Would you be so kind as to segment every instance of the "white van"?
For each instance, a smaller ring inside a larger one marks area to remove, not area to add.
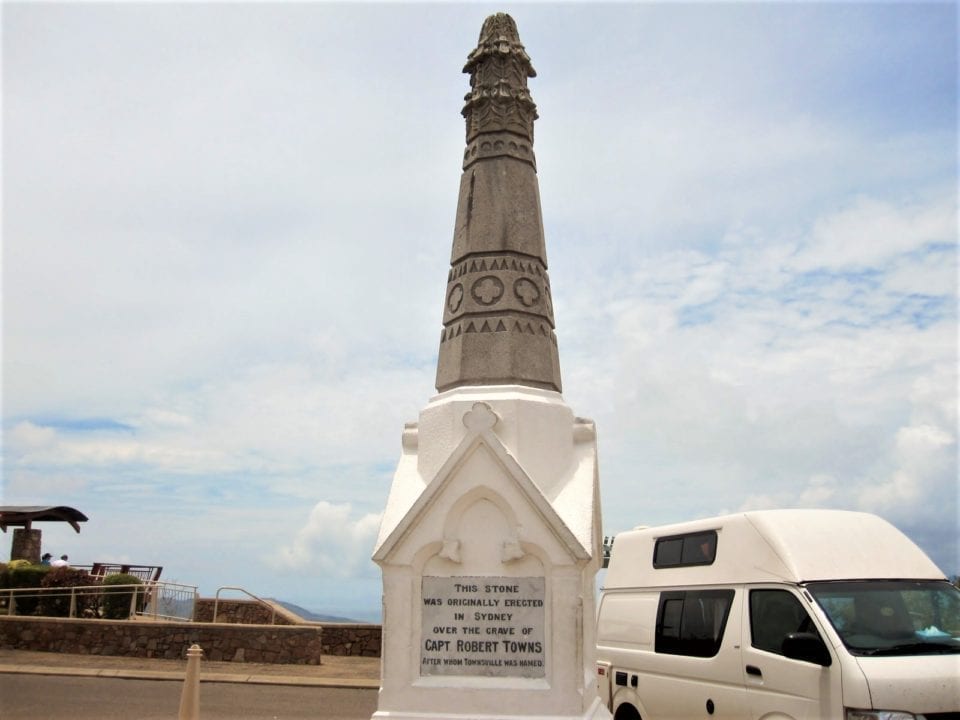
[[[882,720],[960,720],[960,592],[916,545],[886,521],[866,513],[826,510],[779,510],[751,512],[617,534],[598,608],[597,647],[599,692],[616,720],[690,720],[695,718]]]

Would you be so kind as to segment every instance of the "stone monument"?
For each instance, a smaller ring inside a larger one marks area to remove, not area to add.
[[[536,75],[510,15],[496,14],[484,21],[478,44],[464,67],[471,84],[462,113],[466,120],[466,143],[451,261],[444,303],[435,396],[403,433],[402,453],[390,491],[373,557],[383,572],[383,622],[382,679],[376,718],[610,718],[597,697],[594,656],[594,580],[602,551],[595,426],[591,421],[577,418],[563,400],[533,145],[533,124],[538,115],[526,81]]]

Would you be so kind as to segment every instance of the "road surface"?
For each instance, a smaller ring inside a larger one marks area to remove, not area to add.
[[[129,680],[113,678],[50,676],[18,674],[0,674],[0,718],[6,720],[177,720],[183,683],[171,681]],[[219,683],[203,682],[200,687],[200,712],[202,720],[300,720],[309,718],[327,720],[368,720],[376,709],[377,691],[337,688]]]

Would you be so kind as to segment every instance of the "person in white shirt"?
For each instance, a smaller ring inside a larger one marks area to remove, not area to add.
[[[69,566],[68,555],[64,554],[59,559],[53,560],[50,564],[54,567],[64,567]]]

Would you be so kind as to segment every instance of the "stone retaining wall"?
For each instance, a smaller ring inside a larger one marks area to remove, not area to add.
[[[323,623],[323,651],[325,655],[346,656],[380,657],[382,644],[382,626],[378,625],[338,623]]]
[[[203,647],[205,659],[221,661],[320,665],[323,642],[323,627],[316,625],[282,626],[248,625],[212,623],[121,621],[11,616],[0,617],[0,647],[6,649],[154,658],[183,659],[189,646],[195,643]]]
[[[259,624],[273,624],[282,625],[305,624],[304,620],[277,603],[266,601],[262,603],[252,600],[217,600],[209,598],[198,598],[195,604],[194,621],[208,623],[213,621],[215,605],[218,623]]]
[[[379,625],[355,623],[316,623],[304,619],[280,605],[269,600],[265,601],[270,607],[265,607],[263,603],[251,600],[220,600],[217,604],[217,623],[253,623],[270,624],[272,611],[275,624],[323,626],[323,651],[324,655],[347,656],[380,657],[383,628]],[[212,622],[215,600],[210,598],[200,598],[196,602],[194,616],[195,621],[207,623]]]
[[[208,659],[255,662],[306,664],[318,664],[321,655],[380,657],[382,642],[382,626],[369,624],[333,623],[320,624],[303,621],[295,625],[257,625],[232,623],[119,621],[18,616],[0,616],[0,648],[76,653],[148,657],[184,657],[185,648],[195,642],[202,646]]]

